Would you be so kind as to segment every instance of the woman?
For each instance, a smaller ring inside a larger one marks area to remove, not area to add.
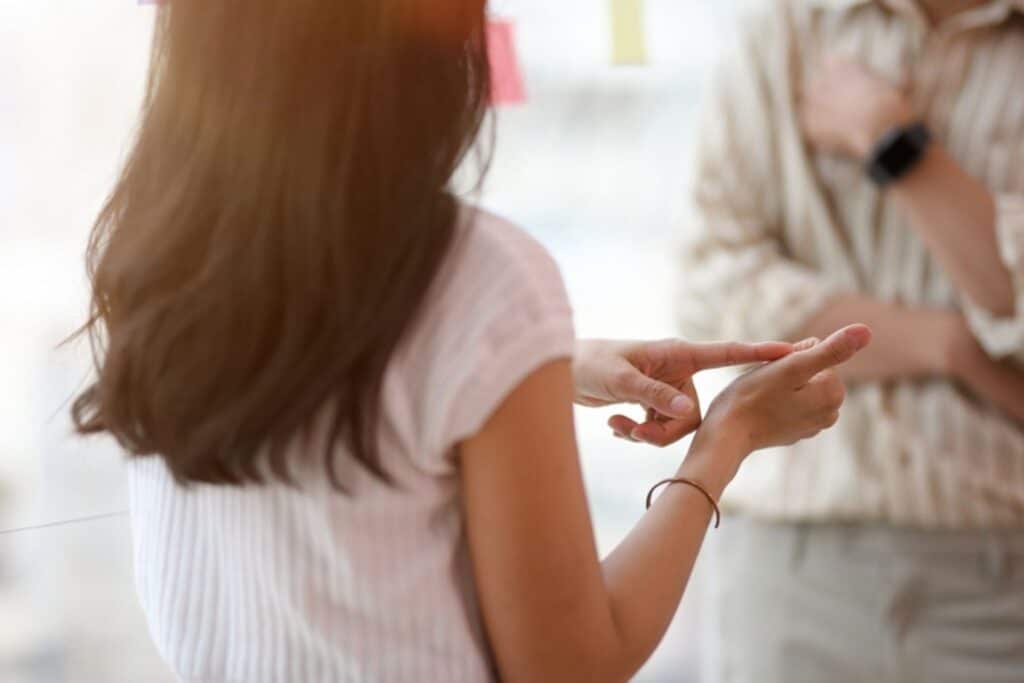
[[[868,343],[865,328],[850,328],[817,345],[584,345],[573,386],[571,313],[557,268],[541,247],[510,223],[460,202],[449,189],[452,175],[475,140],[487,107],[489,88],[483,1],[373,0],[326,2],[319,0],[174,0],[160,10],[149,89],[135,148],[94,230],[91,246],[94,310],[89,330],[100,344],[96,382],[76,401],[75,416],[82,433],[110,432],[132,456],[132,510],[139,591],[155,641],[180,679],[191,681],[334,681],[623,680],[635,672],[658,643],[678,603],[717,497],[750,451],[812,434],[834,422],[843,392],[830,368]],[[713,402],[679,475],[614,554],[598,562],[573,435],[572,404],[640,398],[678,419],[614,423],[619,432],[654,441],[674,439],[698,420],[695,402],[673,402],[702,367],[779,360],[747,374]]]

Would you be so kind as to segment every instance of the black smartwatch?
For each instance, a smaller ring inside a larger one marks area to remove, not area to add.
[[[866,164],[867,174],[877,186],[884,186],[904,176],[920,162],[933,136],[923,121],[909,125],[896,127],[885,133],[875,146],[869,155]]]

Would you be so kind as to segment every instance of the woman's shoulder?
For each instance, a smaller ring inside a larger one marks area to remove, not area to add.
[[[571,315],[564,284],[557,264],[545,247],[526,231],[505,218],[477,206],[463,205],[460,210],[456,234],[445,264],[436,278],[428,306],[429,316],[438,321],[456,321],[463,334],[470,329],[528,312],[565,315]]]
[[[438,454],[448,454],[452,445],[479,428],[501,399],[531,371],[546,360],[571,357],[574,343],[572,310],[557,265],[546,249],[523,229],[504,218],[476,207],[462,206],[454,244],[396,364],[387,396],[409,416],[407,442],[426,446],[412,449],[429,465],[447,472],[451,462],[434,458]]]
[[[505,218],[477,207],[465,206],[461,208],[455,241],[414,331],[410,336],[396,378],[403,380],[391,387],[395,405],[406,405],[412,430],[408,443],[425,444],[424,457],[450,453],[451,446],[477,430],[505,396],[531,372],[546,361],[571,357],[574,346],[573,315],[561,276],[553,258],[537,240]],[[446,459],[429,461],[446,472],[451,463]]]
[[[558,265],[545,247],[525,230],[505,218],[479,207],[465,205],[461,208],[458,228],[445,266],[438,278],[437,293],[441,299],[458,299],[464,301],[469,296],[475,301],[473,308],[484,307],[497,298],[506,306],[518,300],[539,298],[560,301],[565,299],[564,285]]]
[[[535,238],[524,229],[506,218],[477,206],[463,204],[460,214],[460,224],[455,249],[461,256],[474,262],[484,269],[498,268],[515,270],[521,273],[558,271],[557,265],[548,250]]]

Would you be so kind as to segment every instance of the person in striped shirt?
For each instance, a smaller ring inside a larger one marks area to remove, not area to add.
[[[708,681],[1024,681],[1024,2],[1006,0],[767,0],[745,15],[737,39],[713,85],[700,141],[693,195],[697,229],[683,251],[681,324],[693,337],[795,338],[818,335],[849,320],[867,321],[877,333],[872,347],[841,370],[850,390],[847,408],[836,429],[753,462],[733,485],[724,503],[740,519],[720,539],[710,597]]]

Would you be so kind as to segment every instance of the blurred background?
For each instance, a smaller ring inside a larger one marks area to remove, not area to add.
[[[121,456],[111,442],[73,439],[67,412],[69,398],[89,375],[88,347],[83,343],[57,347],[84,320],[86,283],[82,258],[88,231],[127,150],[143,88],[154,9],[128,0],[0,0],[0,321],[0,631],[0,682],[34,683],[131,681],[141,683],[172,681],[152,647],[134,592]],[[614,66],[608,0],[493,0],[493,14],[513,21],[527,101],[498,109],[496,160],[480,202],[530,230],[556,255],[568,284],[580,336],[656,338],[673,335],[674,249],[687,230],[686,191],[701,90],[735,13],[734,0],[647,0],[643,21],[647,58],[643,65]],[[646,487],[675,470],[686,444],[662,451],[614,440],[605,426],[609,411],[578,411],[578,426],[587,485],[602,552],[609,550],[641,514]],[[701,575],[708,567],[700,567],[675,624],[637,681],[696,681]],[[705,404],[724,381],[713,374],[699,383]]]

